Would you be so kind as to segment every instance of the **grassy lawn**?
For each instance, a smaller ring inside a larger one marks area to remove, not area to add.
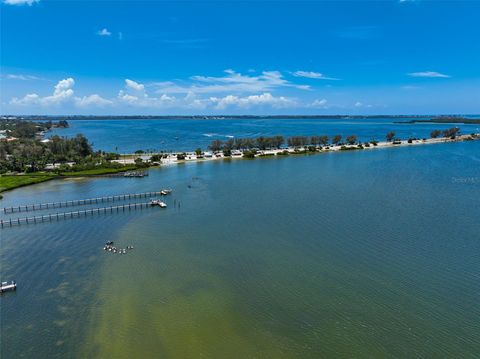
[[[132,166],[126,166],[119,168],[99,168],[88,170],[72,172],[63,172],[62,171],[61,176],[75,177],[73,176],[92,176],[99,175],[116,173],[135,170],[138,168],[134,165],[130,165]]]
[[[130,166],[126,166],[119,168],[99,168],[88,170],[72,172],[62,172],[61,174],[45,173],[26,174],[14,175],[0,175],[0,191],[1,192],[28,185],[30,185],[46,181],[56,178],[69,177],[94,176],[99,175],[110,174],[128,171],[137,170],[135,164]]]
[[[15,188],[46,181],[50,180],[56,177],[55,175],[51,174],[41,173],[43,174],[36,174],[14,175],[4,175],[0,176],[0,192],[1,192]]]

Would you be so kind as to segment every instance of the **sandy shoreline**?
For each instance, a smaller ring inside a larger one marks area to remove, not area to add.
[[[445,138],[413,139],[410,143],[406,140],[390,142],[384,141],[379,142],[375,145],[371,144],[367,147],[364,142],[361,146],[357,144],[353,145],[333,145],[320,147],[316,147],[314,151],[310,150],[311,146],[299,147],[295,148],[289,147],[278,149],[258,150],[254,157],[277,156],[281,156],[289,154],[316,153],[322,153],[353,150],[357,151],[390,148],[447,143],[480,140],[480,133],[475,134],[459,135],[455,139]],[[222,151],[218,152],[205,151],[201,156],[197,156],[195,152],[184,152],[160,153],[144,154],[140,155],[136,154],[123,154],[121,159],[112,161],[124,164],[134,164],[136,158],[141,158],[145,161],[149,161],[153,155],[160,155],[165,156],[158,163],[162,165],[169,165],[190,162],[201,162],[225,159],[235,159],[244,158],[244,150],[232,150],[232,156],[225,156]],[[184,155],[186,159],[177,159],[178,154]]]

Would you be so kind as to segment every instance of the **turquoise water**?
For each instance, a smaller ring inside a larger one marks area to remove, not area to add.
[[[2,280],[17,279],[19,290],[1,297],[1,357],[80,358],[162,357],[167,358],[268,358],[477,357],[480,350],[480,220],[480,142],[467,142],[358,152],[189,164],[149,171],[151,176],[140,179],[114,178],[52,181],[6,193],[2,205],[94,197],[99,195],[151,191],[168,186],[174,189],[166,210],[151,209],[3,229],[1,233],[0,259]],[[103,244],[110,239],[120,246],[132,245],[136,248],[124,257],[103,252]]]
[[[406,139],[410,137],[424,138],[429,137],[432,130],[449,128],[457,125],[451,124],[396,124],[392,121],[407,121],[411,119],[374,118],[358,119],[296,119],[214,119],[192,120],[166,119],[156,120],[100,120],[71,120],[69,129],[56,129],[49,135],[74,136],[78,133],[82,133],[93,143],[95,148],[107,151],[118,151],[122,153],[132,153],[137,150],[160,151],[192,151],[200,146],[205,151],[213,139],[227,140],[231,136],[240,138],[281,135],[285,136],[322,135],[333,136],[339,134],[345,137],[352,134],[356,135],[363,141],[374,139],[379,140],[384,140],[387,133],[393,130],[401,138]],[[464,133],[480,132],[480,125],[458,125]]]

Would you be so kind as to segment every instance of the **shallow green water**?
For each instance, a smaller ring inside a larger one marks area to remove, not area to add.
[[[1,230],[0,254],[2,279],[17,279],[19,291],[1,297],[1,358],[36,357],[122,358],[143,357],[182,358],[215,358],[474,357],[480,352],[480,256],[480,155],[479,143],[450,144],[354,153],[338,153],[276,159],[262,159],[185,165],[151,171],[149,178],[58,181],[21,189],[7,194],[2,204],[40,202],[56,199],[90,198],[102,194],[130,193],[173,187],[168,210],[150,209]],[[102,245],[110,239],[120,246],[135,245],[135,249],[124,257],[103,252]]]

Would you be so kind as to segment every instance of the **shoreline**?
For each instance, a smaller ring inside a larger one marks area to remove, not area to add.
[[[203,162],[232,159],[249,159],[265,157],[273,157],[277,156],[281,157],[290,155],[303,154],[313,154],[335,152],[371,150],[376,149],[395,148],[424,145],[464,142],[480,140],[480,133],[474,133],[476,134],[460,135],[453,139],[444,137],[440,138],[418,139],[414,140],[410,143],[406,140],[388,142],[384,141],[379,142],[375,145],[370,144],[369,146],[356,144],[352,145],[333,145],[321,147],[316,146],[314,151],[311,150],[312,146],[288,147],[277,149],[257,150],[253,156],[247,157],[245,155],[249,150],[232,150],[231,156],[225,156],[222,151],[214,152],[204,152],[200,157],[194,152],[182,152],[182,151],[167,153],[154,153],[138,155],[139,154],[122,154],[120,159],[111,161],[126,165],[135,163],[135,158],[141,158],[146,159],[156,155],[167,156],[156,162],[161,165],[170,165],[193,162]],[[178,159],[178,155],[184,156],[184,159]]]
[[[0,199],[2,199],[2,193],[8,192],[18,188],[41,183],[56,179],[82,178],[97,177],[105,177],[109,175],[145,169],[149,168],[140,168],[126,165],[125,168],[100,168],[75,172],[65,172],[61,173],[43,172],[26,174],[8,175],[0,175],[0,182],[3,178],[7,183],[7,187],[0,187]],[[15,183],[12,185],[8,185],[8,180],[13,179]]]
[[[480,140],[480,133],[475,133],[466,135],[459,135],[454,138],[438,138],[420,139],[410,140],[392,141],[393,142],[383,141],[379,142],[375,145],[372,144],[334,145],[319,147],[312,146],[288,147],[276,149],[257,150],[255,154],[251,155],[251,151],[245,150],[233,150],[231,156],[225,156],[222,151],[216,152],[204,152],[199,156],[194,152],[151,153],[149,154],[122,154],[120,159],[111,161],[125,165],[128,168],[107,168],[60,174],[50,173],[46,172],[44,173],[20,175],[0,176],[0,178],[16,178],[20,180],[18,184],[0,190],[0,199],[2,199],[2,193],[11,191],[15,189],[56,179],[105,177],[113,173],[119,173],[131,171],[136,159],[139,158],[149,159],[154,155],[162,155],[160,161],[153,162],[151,166],[140,168],[145,170],[161,166],[169,166],[187,163],[197,163],[222,160],[243,159],[252,159],[266,157],[283,157],[291,155],[330,153],[333,152],[344,152],[368,150],[392,148],[399,148],[415,146],[475,141]],[[31,178],[31,182],[21,182],[25,178]],[[178,159],[178,155],[184,156],[184,159]],[[250,156],[244,156],[248,152]]]

